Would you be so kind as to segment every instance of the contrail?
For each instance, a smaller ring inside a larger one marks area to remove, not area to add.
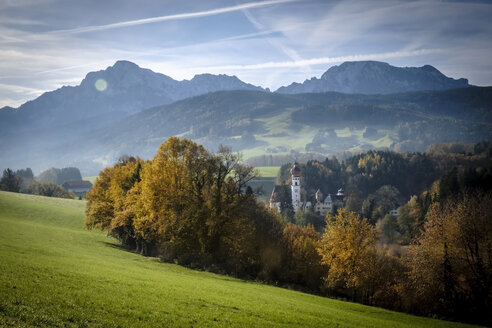
[[[252,2],[234,6],[220,8],[198,12],[185,13],[172,15],[162,16],[150,18],[120,22],[111,24],[103,25],[90,26],[72,29],[59,30],[50,32],[50,34],[75,34],[91,32],[140,25],[173,20],[178,20],[201,17],[216,15],[231,12],[260,7],[273,5],[295,1],[296,0],[267,0],[269,1]]]
[[[300,67],[312,65],[330,64],[348,61],[379,60],[383,59],[403,57],[423,55],[438,53],[442,51],[441,49],[423,49],[419,50],[394,52],[370,54],[353,55],[337,57],[323,57],[293,61],[271,62],[261,63],[257,64],[241,65],[211,66],[207,68],[215,71],[220,70],[251,70],[267,68],[277,68]]]

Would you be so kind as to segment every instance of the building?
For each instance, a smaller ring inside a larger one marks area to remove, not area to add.
[[[280,213],[280,203],[281,205],[280,198],[281,186],[277,185],[275,185],[270,198],[270,208],[276,208]]]
[[[302,192],[301,169],[296,161],[290,171],[291,175],[291,201],[294,212],[300,210],[304,211],[312,206],[311,202],[302,199]],[[320,189],[318,189],[315,195],[316,202],[314,205],[314,211],[324,216],[328,212],[333,212],[334,209],[344,207],[344,194],[343,189],[339,189],[336,195],[329,195],[324,198]],[[276,208],[280,213],[281,207],[281,198],[282,186],[275,185],[271,195],[269,204],[270,208]]]
[[[301,171],[299,166],[296,161],[290,171],[291,175],[291,186],[292,204],[294,212],[297,212],[301,207],[302,209],[301,194],[301,180],[300,182],[301,175]]]
[[[314,207],[315,212],[320,214],[324,216],[327,212],[331,212],[333,208],[333,202],[330,194],[327,195],[326,198],[323,198],[323,195],[319,188],[315,195],[316,203]]]
[[[290,171],[291,175],[291,202],[294,212],[297,212],[298,209],[304,210],[306,206],[310,206],[312,204],[309,202],[303,202],[301,198],[301,170],[299,166],[296,161]],[[281,195],[282,186],[275,185],[271,195],[269,204],[271,208],[276,208],[280,213]]]
[[[90,191],[92,187],[92,183],[90,181],[80,180],[71,180],[63,183],[62,186],[64,188],[69,192],[80,193],[82,193]]]

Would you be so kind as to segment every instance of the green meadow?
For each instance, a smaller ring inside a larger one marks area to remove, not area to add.
[[[265,178],[276,178],[279,170],[280,168],[280,166],[265,166],[261,167],[255,167],[255,169],[259,171],[260,177]]]
[[[94,184],[97,178],[97,176],[88,176],[81,178],[86,181],[89,181]]]
[[[147,258],[121,249],[116,241],[99,232],[83,230],[85,201],[67,200],[0,192],[0,327],[7,327],[465,327],[466,325],[413,316],[371,307],[315,296],[294,291],[205,272],[195,271],[172,264],[162,263],[154,258]]]

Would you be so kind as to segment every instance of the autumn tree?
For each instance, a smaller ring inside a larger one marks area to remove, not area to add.
[[[137,251],[146,253],[146,250],[137,242],[142,240],[141,235],[135,232],[133,222],[135,215],[136,195],[139,189],[138,184],[141,180],[140,176],[142,168],[145,164],[141,159],[132,157],[123,158],[113,167],[107,168],[101,171],[91,190],[86,196],[87,200],[85,226],[90,229],[95,228],[106,231],[121,241],[123,245],[132,248],[137,248]]]
[[[221,147],[217,154],[209,153],[204,147],[186,139],[170,138],[161,146],[153,160],[143,171],[140,197],[138,199],[136,208],[135,228],[147,242],[156,243],[165,259],[177,259],[182,263],[213,263],[227,262],[231,251],[238,247],[232,236],[248,236],[244,231],[251,230],[250,206],[255,206],[254,197],[251,193],[246,193],[247,183],[253,178],[255,173],[252,167],[241,165],[238,155],[232,153],[229,148]]]
[[[422,313],[439,313],[449,318],[460,319],[468,318],[484,324],[491,324],[490,317],[490,310],[492,303],[492,258],[491,254],[492,236],[492,196],[488,194],[466,195],[455,202],[449,202],[445,204],[434,203],[429,211],[423,232],[416,244],[411,246],[408,258],[411,297],[408,297],[409,307]]]
[[[377,234],[375,230],[367,221],[367,219],[360,219],[355,212],[348,212],[344,209],[340,209],[335,217],[328,216],[324,233],[318,251],[322,258],[321,264],[327,265],[328,269],[324,276],[324,279],[327,287],[335,290],[346,290],[354,300],[367,298],[370,293],[371,265],[375,259],[375,246],[377,238]]]
[[[110,194],[111,174],[114,169],[109,167],[101,171],[91,189],[86,195],[87,203],[86,208],[85,227],[89,229],[96,228],[102,230],[108,230],[114,215],[114,201],[111,197]]]
[[[283,231],[283,236],[286,253],[286,267],[288,274],[287,279],[294,283],[306,286],[313,290],[318,289],[322,281],[323,269],[321,262],[321,257],[317,250],[318,250],[320,242],[320,237],[312,225],[302,227],[292,224],[287,224]]]

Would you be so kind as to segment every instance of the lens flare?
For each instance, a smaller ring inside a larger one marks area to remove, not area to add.
[[[103,79],[97,79],[95,83],[95,88],[99,91],[105,91],[107,88],[107,82]]]

